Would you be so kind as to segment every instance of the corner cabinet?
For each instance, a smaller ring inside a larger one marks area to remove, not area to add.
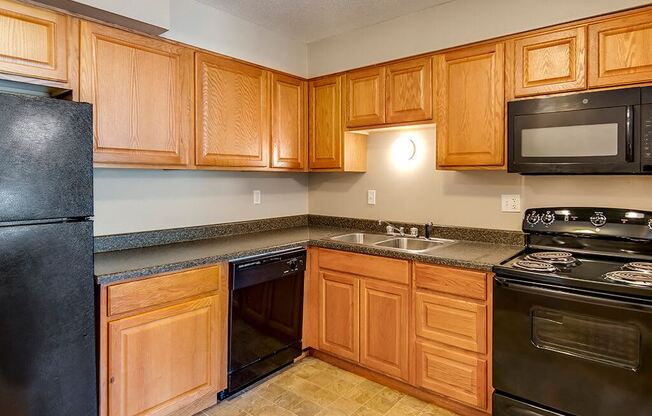
[[[366,135],[345,132],[343,127],[342,88],[344,76],[338,75],[318,79],[310,82],[309,87],[309,98],[310,102],[309,109],[309,166],[311,171],[329,171],[362,172],[366,171],[367,160],[366,151]]]
[[[68,31],[70,23],[70,18],[64,15],[47,10],[18,3],[12,1],[0,0],[0,72],[14,75],[63,82],[68,82]]]
[[[494,169],[505,169],[505,100],[504,77],[504,43],[469,47],[433,57],[436,75],[435,88],[436,100],[437,168],[455,170]]]
[[[186,414],[193,414],[216,403],[216,393],[226,388],[227,319],[228,292],[225,265],[190,270],[126,283],[120,283],[100,289],[100,416],[158,415]]]
[[[652,11],[648,11],[619,18],[606,20],[588,26],[589,50],[589,87],[601,87],[652,82]]]
[[[80,100],[93,104],[94,122],[94,159],[96,166],[122,165],[128,167],[158,167],[183,168],[189,165],[193,140],[192,83],[193,53],[191,49],[148,37],[88,22],[82,22],[80,32]]]
[[[241,63],[232,59],[205,53],[197,53],[195,65],[196,127],[196,166],[201,167],[244,168],[258,167],[263,168],[268,166],[269,160],[270,134],[269,81],[270,73],[257,67]]]
[[[270,167],[286,169],[303,170],[307,169],[308,147],[307,137],[308,125],[308,94],[307,83],[297,78],[279,74],[272,74],[272,114],[271,157]]]

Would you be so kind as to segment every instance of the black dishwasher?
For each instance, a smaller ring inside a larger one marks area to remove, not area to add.
[[[229,309],[229,345],[228,358],[229,362],[227,390],[220,394],[221,399],[227,397],[280,369],[292,363],[301,353],[304,275],[306,264],[306,250],[302,248],[287,250],[230,261],[229,286],[230,290]]]

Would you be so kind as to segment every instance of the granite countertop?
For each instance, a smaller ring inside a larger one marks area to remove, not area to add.
[[[355,231],[351,229],[313,226],[299,226],[290,228],[274,230],[148,247],[106,252],[95,254],[95,275],[97,284],[106,284],[195,267],[213,264],[238,258],[301,246],[314,246],[344,250],[366,254],[379,255],[422,262],[490,271],[492,267],[512,257],[523,250],[523,246],[471,241],[460,241],[425,254],[410,253],[386,248],[339,242],[327,238]]]

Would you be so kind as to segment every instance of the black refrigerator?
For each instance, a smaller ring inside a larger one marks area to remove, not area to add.
[[[0,415],[23,416],[88,416],[97,414],[95,303],[93,271],[92,124],[91,105],[49,98],[0,93]]]

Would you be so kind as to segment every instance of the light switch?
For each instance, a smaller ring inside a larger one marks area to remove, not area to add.
[[[259,190],[254,190],[253,193],[253,203],[256,204],[261,204],[261,191]]]
[[[376,203],[376,190],[368,190],[367,197],[367,203],[370,205],[375,205]]]

